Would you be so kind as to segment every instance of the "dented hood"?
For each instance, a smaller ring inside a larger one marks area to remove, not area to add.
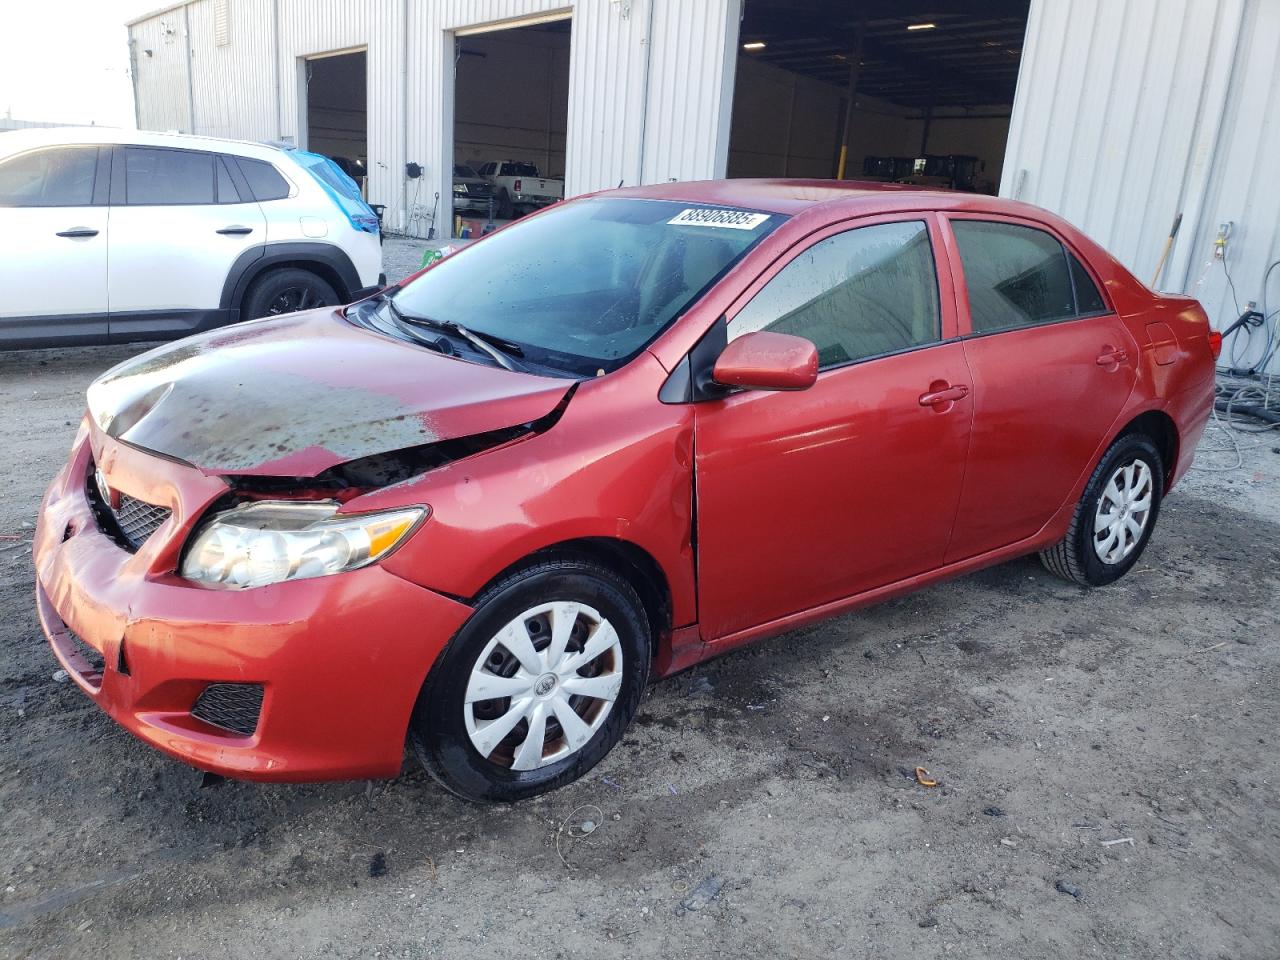
[[[352,325],[329,309],[223,328],[156,349],[115,367],[92,384],[88,392],[89,415],[106,434],[135,446],[192,464],[206,473],[309,477],[348,460],[506,428],[535,420],[551,412],[571,387],[571,381],[516,372],[446,357],[418,345],[397,341]]]

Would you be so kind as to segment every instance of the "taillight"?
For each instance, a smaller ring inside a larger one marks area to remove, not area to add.
[[[519,178],[514,181],[514,190],[518,193],[522,191],[522,182]]]
[[[1223,337],[1221,331],[1210,331],[1208,335],[1208,342],[1213,357],[1216,361],[1220,356],[1222,347]]]

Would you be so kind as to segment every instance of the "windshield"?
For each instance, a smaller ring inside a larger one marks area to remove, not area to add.
[[[575,200],[505,229],[443,259],[393,297],[402,314],[464,325],[477,333],[515,344],[531,363],[582,377],[618,369],[647,346],[743,255],[784,220],[784,216],[722,207],[697,207],[683,202],[614,198]]]
[[[454,176],[460,178],[470,178],[474,179],[479,178],[479,174],[472,168],[463,164],[454,164]]]

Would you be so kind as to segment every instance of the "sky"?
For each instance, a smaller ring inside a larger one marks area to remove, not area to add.
[[[134,112],[125,21],[168,4],[158,0],[0,0],[0,117],[33,121],[134,127]]]

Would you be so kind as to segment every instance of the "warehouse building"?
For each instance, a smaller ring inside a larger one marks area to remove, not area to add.
[[[1256,300],[1264,310],[1263,273],[1280,255],[1280,194],[1267,162],[1280,154],[1280,126],[1273,117],[1279,84],[1280,2],[1256,0],[188,0],[129,24],[139,127],[288,143],[341,158],[394,231],[446,235],[451,226],[454,165],[511,159],[534,162],[546,176],[563,177],[567,196],[624,184],[733,176],[781,176],[897,179],[1017,197],[1056,211],[1087,231],[1145,280],[1199,296],[1221,330]],[[1228,345],[1241,367],[1262,357],[1264,334],[1247,327]],[[1179,215],[1181,226],[1166,256],[1166,238]]]

